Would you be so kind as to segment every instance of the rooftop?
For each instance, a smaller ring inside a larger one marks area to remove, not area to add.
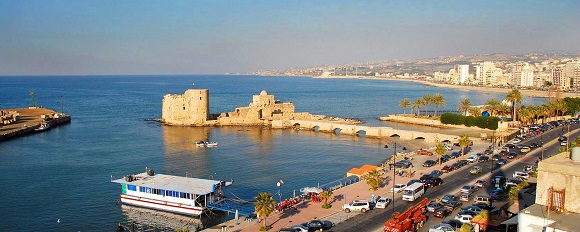
[[[112,180],[112,182],[123,184],[127,184],[158,189],[177,191],[186,193],[190,193],[198,195],[205,195],[214,192],[215,188],[221,183],[228,187],[233,182],[227,182],[216,180],[202,179],[159,174],[157,174],[150,176],[145,172],[143,173],[133,175],[134,179],[130,182],[124,178]]]
[[[561,213],[553,212],[548,214],[546,210],[546,206],[535,204],[524,209],[519,213],[526,214],[545,219],[545,223],[549,223],[549,221],[555,221],[552,223],[547,225],[547,227],[554,228],[559,230],[568,231],[574,231],[578,228],[580,228],[580,214],[574,213]]]

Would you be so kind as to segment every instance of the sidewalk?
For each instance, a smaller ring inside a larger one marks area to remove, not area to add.
[[[306,201],[296,206],[296,209],[291,209],[271,215],[267,218],[268,224],[272,228],[268,231],[278,231],[279,229],[307,222],[315,218],[321,220],[330,220],[336,224],[361,214],[357,212],[345,213],[342,209],[342,205],[350,202],[356,199],[363,199],[370,200],[372,195],[392,198],[392,194],[389,190],[393,187],[393,172],[388,170],[383,176],[385,183],[376,191],[371,191],[365,180],[362,180],[354,184],[338,189],[333,192],[333,198],[328,202],[333,206],[329,209],[322,209],[322,202],[314,202]],[[203,230],[208,232],[217,231],[258,231],[264,222],[258,223],[257,220],[251,221],[244,221],[241,217],[237,226],[235,220],[231,220],[207,229]],[[396,176],[395,179],[396,183],[406,183],[412,179],[419,179],[421,175],[429,173],[434,170],[439,170],[442,166],[437,165],[427,168],[421,166],[423,162],[429,159],[436,159],[436,156],[426,156],[414,155],[413,160],[415,174],[413,178]],[[491,144],[483,142],[476,142],[472,147],[472,151],[469,153],[482,152]],[[456,160],[467,158],[466,156]],[[454,151],[458,151],[456,146]]]

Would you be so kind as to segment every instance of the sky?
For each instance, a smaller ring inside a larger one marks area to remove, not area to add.
[[[0,0],[0,75],[57,75],[162,74],[208,74],[241,73],[264,70],[385,60],[497,53],[521,54],[536,51],[580,51],[580,0],[539,1],[469,1],[415,1],[411,0],[391,1],[270,1],[176,0],[172,1],[126,0]]]

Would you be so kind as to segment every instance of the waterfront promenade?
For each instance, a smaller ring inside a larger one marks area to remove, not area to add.
[[[383,174],[384,184],[376,191],[371,191],[365,180],[356,183],[333,191],[333,195],[329,202],[332,206],[330,209],[324,209],[320,206],[324,203],[307,201],[297,205],[294,209],[290,209],[283,212],[275,213],[267,218],[268,224],[272,228],[268,231],[277,231],[281,228],[289,227],[303,223],[314,219],[331,221],[337,224],[361,214],[357,212],[345,213],[342,209],[342,205],[357,199],[370,200],[372,195],[384,197],[388,198],[392,198],[392,194],[389,190],[393,187],[393,172],[387,169],[385,174]],[[248,221],[242,217],[238,221],[237,225],[235,220],[231,220],[204,230],[208,232],[217,231],[258,231],[264,223],[256,220]],[[427,168],[420,166],[425,161],[431,159],[436,159],[436,156],[427,156],[413,155],[414,171],[417,171],[413,177],[395,176],[395,183],[406,183],[412,179],[418,179],[421,175],[429,173],[434,170],[439,170],[442,166],[437,165]],[[473,150],[469,153],[481,152],[490,145],[489,143],[477,142],[472,146]],[[401,205],[400,193],[395,195],[395,204]],[[376,210],[389,210],[392,206],[389,204],[386,209],[373,209]],[[455,151],[461,151],[456,146]],[[411,146],[413,152],[415,148]],[[465,159],[466,157],[458,159]]]

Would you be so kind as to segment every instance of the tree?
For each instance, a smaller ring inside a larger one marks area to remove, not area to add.
[[[435,152],[438,158],[439,167],[440,165],[441,167],[442,161],[441,159],[444,154],[445,154],[446,150],[445,146],[440,142],[438,142],[435,149]]]
[[[558,116],[559,115],[563,117],[568,108],[567,107],[566,101],[565,103],[564,99],[558,99],[555,103],[555,108],[557,112],[559,112]]]
[[[461,226],[460,231],[461,232],[472,232],[473,230],[473,226],[469,224],[465,223]]]
[[[425,94],[423,97],[423,99],[425,106],[425,115],[428,116],[428,112],[429,106],[430,106],[432,102],[432,98],[429,94]]]
[[[523,107],[520,111],[519,115],[520,119],[521,122],[525,125],[527,125],[532,118],[532,114],[529,108],[527,108]]]
[[[416,108],[417,108],[417,115],[420,116],[420,109],[424,107],[425,105],[424,100],[421,98],[417,98],[413,104],[413,107]]]
[[[494,98],[492,98],[486,102],[484,106],[486,110],[488,110],[490,114],[490,116],[494,116],[494,112],[495,114],[498,110],[501,103]]]
[[[381,186],[382,182],[382,177],[378,170],[373,170],[367,173],[366,181],[372,191],[376,191]]]
[[[469,139],[469,136],[466,134],[462,134],[460,137],[458,142],[461,148],[462,156],[466,155],[465,154],[465,148],[469,146],[471,142]]]
[[[330,205],[328,203],[328,199],[332,198],[333,192],[329,190],[325,190],[320,193],[320,197],[324,200],[324,205],[321,207],[326,208],[330,208]]]
[[[472,116],[479,116],[481,113],[481,109],[478,107],[469,107],[469,114]]]
[[[543,121],[541,122],[546,123],[547,117],[549,115],[550,111],[549,107],[547,106],[549,105],[543,104],[540,107],[539,105],[540,112],[543,116]]]
[[[436,108],[435,111],[435,116],[437,116],[438,108],[440,106],[446,106],[446,104],[445,99],[443,95],[439,93],[437,93],[432,97],[433,101],[433,105],[434,103]]]
[[[505,99],[507,101],[511,102],[512,106],[511,105],[512,111],[512,116],[513,120],[516,120],[516,108],[517,104],[522,102],[522,98],[521,94],[518,89],[514,89],[508,93]]]
[[[399,106],[403,107],[404,109],[404,114],[406,114],[406,109],[411,106],[411,103],[409,99],[408,98],[404,98],[399,104]]]
[[[462,111],[464,116],[468,114],[467,113],[471,106],[470,104],[470,100],[468,98],[463,98],[457,108],[457,110]]]
[[[274,210],[275,205],[276,203],[271,194],[265,192],[261,192],[255,198],[255,211],[257,215],[261,218],[263,218],[264,225],[261,229],[267,230],[268,226],[267,225],[267,218]]]
[[[519,193],[517,187],[513,186],[509,188],[508,197],[509,200],[515,201],[519,200]]]

